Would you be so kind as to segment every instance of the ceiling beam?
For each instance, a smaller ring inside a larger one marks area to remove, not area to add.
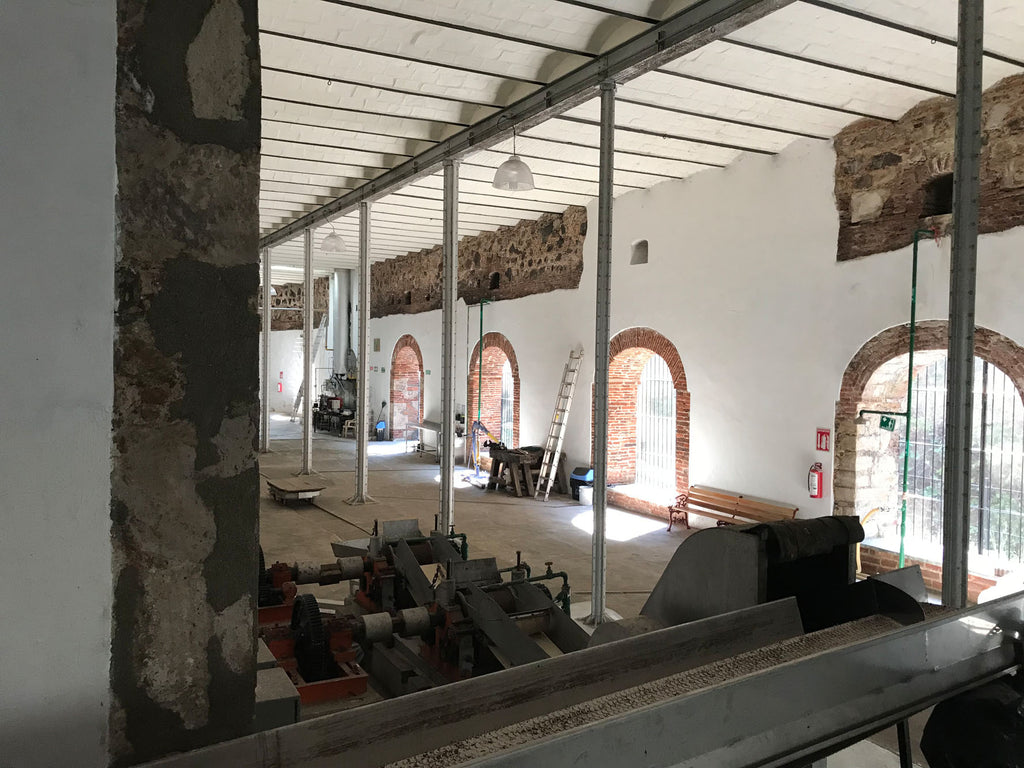
[[[511,76],[505,74],[469,67],[389,52],[378,51],[357,46],[349,45],[291,34],[272,30],[260,29],[259,33],[261,37],[265,35],[368,55],[376,56],[445,69],[483,76],[493,77],[540,86],[546,85],[544,81]]]
[[[802,0],[805,4],[844,15],[853,18],[925,39],[931,42],[940,43],[955,48],[957,44],[956,38],[942,35],[934,32],[905,25],[898,22],[873,15],[824,0]],[[1017,67],[1024,68],[1024,60],[1014,58],[987,49],[983,56]]]
[[[513,127],[525,129],[558,115],[594,97],[603,81],[626,82],[726,35],[794,1],[790,0],[705,0],[656,25],[500,111],[455,134],[413,158],[321,208],[296,220],[261,239],[259,247],[264,248],[293,237],[304,229],[326,219],[349,212],[361,202],[374,200],[413,180],[436,171],[445,159],[458,158],[474,150],[489,147],[511,135]]]
[[[732,38],[723,38],[722,42],[737,47],[772,56],[784,58],[801,63],[824,68],[897,86],[910,88],[939,96],[954,97],[956,93],[879,74],[860,68],[844,66],[839,64],[753,43]]]

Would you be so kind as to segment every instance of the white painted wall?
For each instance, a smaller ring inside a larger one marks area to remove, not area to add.
[[[810,500],[806,491],[806,470],[813,461],[824,461],[826,478],[831,478],[831,455],[815,452],[815,427],[831,427],[843,371],[861,345],[883,329],[909,320],[910,249],[839,264],[835,261],[838,220],[833,194],[834,155],[829,142],[798,141],[776,157],[747,156],[731,166],[621,196],[614,202],[612,334],[632,326],[650,326],[677,344],[692,395],[690,480],[798,504],[804,517],[831,513],[830,481],[823,500]],[[505,333],[517,352],[522,380],[521,442],[540,443],[545,433],[562,367],[571,345],[584,344],[586,358],[568,428],[566,448],[571,466],[589,462],[591,389],[593,371],[596,244],[596,208],[592,204],[581,288],[498,302],[485,308],[485,330]],[[1024,308],[1014,294],[1024,278],[1024,227],[981,238],[977,322],[1024,343]],[[369,335],[381,338],[381,352],[371,355],[370,364],[387,368],[397,337],[409,332],[419,341],[430,376],[425,377],[427,419],[440,416],[440,312],[373,319]],[[921,247],[918,317],[923,320],[947,316],[949,241],[937,248],[931,241]],[[464,402],[467,352],[477,340],[476,309],[459,305],[457,399]],[[649,264],[629,266],[630,244],[643,237],[650,242]],[[375,374],[377,387],[387,391],[387,371]]]
[[[303,379],[303,357],[302,332],[298,330],[271,331],[268,402],[271,411],[288,414],[292,413],[297,395]],[[314,367],[316,374],[314,381],[314,404],[319,393],[322,381],[331,375],[332,353],[322,345],[315,352]],[[278,383],[282,384],[282,393],[277,392]]]
[[[4,616],[4,640],[0,645],[0,765],[12,767],[71,765],[88,767],[108,765],[106,737],[109,702],[110,613],[112,598],[109,520],[113,350],[114,188],[115,4],[109,0],[70,2],[4,0],[0,7],[0,284],[6,288],[0,307],[0,390],[5,394],[0,416],[0,584],[0,615]]]

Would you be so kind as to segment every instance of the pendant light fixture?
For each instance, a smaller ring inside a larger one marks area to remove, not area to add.
[[[331,228],[331,233],[325,236],[321,242],[320,247],[321,253],[340,254],[345,252],[346,246],[342,237],[336,233],[333,226],[333,222],[327,221]]]
[[[492,186],[497,189],[516,192],[533,190],[535,186],[532,172],[527,164],[516,155],[516,135],[515,126],[513,126],[513,151],[510,157],[497,168],[493,181]]]

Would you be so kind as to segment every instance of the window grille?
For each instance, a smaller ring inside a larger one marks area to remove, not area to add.
[[[1024,405],[1014,383],[1002,370],[982,359],[975,357],[970,539],[972,550],[997,564],[1014,565],[1024,561]],[[916,373],[914,378],[907,505],[907,537],[931,544],[942,544],[942,508],[945,435],[946,361],[944,357]]]
[[[668,365],[659,355],[653,355],[642,369],[638,391],[636,416],[637,430],[636,484],[661,489],[675,489],[676,395]]]
[[[514,381],[510,363],[506,358],[502,370],[501,405],[501,430],[500,439],[506,446],[513,447],[514,396]]]

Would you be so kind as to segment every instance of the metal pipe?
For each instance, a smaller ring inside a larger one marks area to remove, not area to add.
[[[949,337],[947,369],[946,429],[943,507],[944,512],[942,597],[945,605],[956,608],[963,607],[967,601],[969,526],[971,482],[975,301],[980,184],[980,174],[984,0],[959,0],[956,119],[955,124],[953,223],[949,312]]]
[[[988,437],[988,412],[989,408],[988,397],[989,365],[987,360],[982,362],[982,378],[979,446],[980,448],[978,482],[978,554],[983,556],[986,546],[989,527],[989,515],[985,489],[987,470],[986,464],[988,455],[986,444]],[[991,478],[987,481],[991,484]]]
[[[537,582],[547,580],[562,579],[562,589],[552,600],[559,604],[563,611],[567,616],[571,616],[571,588],[569,584],[568,574],[564,571],[558,571],[556,572],[552,570],[552,562],[546,562],[546,572],[537,576],[527,576],[527,582]]]
[[[444,534],[451,530],[454,523],[454,466],[455,406],[455,317],[458,286],[458,192],[459,170],[458,161],[445,160],[443,164],[442,318],[442,355],[441,430],[438,437],[440,445],[440,489],[438,530]]]
[[[913,245],[908,357],[908,372],[906,406],[904,411],[887,411],[868,409],[863,409],[858,413],[862,416],[867,413],[902,417],[905,421],[905,433],[903,451],[903,468],[901,502],[900,535],[900,543],[898,567],[903,568],[905,564],[905,549],[909,463],[911,436],[911,421],[916,325],[916,298],[919,257],[919,241],[921,235],[934,235],[934,229],[919,229],[914,232]]]
[[[332,319],[333,329],[333,345],[334,349],[333,372],[338,373],[347,373],[347,355],[349,348],[349,328],[350,270],[337,267],[334,271],[335,283],[335,313]]]
[[[369,259],[371,227],[369,204],[364,202],[359,204],[359,233],[358,316],[358,358],[359,372],[357,382],[357,441],[355,491],[353,496],[346,502],[353,506],[376,502],[368,493],[368,443],[369,423],[368,340],[368,330],[371,277]]]
[[[608,440],[608,385],[610,354],[610,320],[612,209],[614,162],[615,83],[607,80],[601,83],[600,167],[599,172],[596,318],[594,394],[594,491],[593,508],[591,613],[584,621],[596,626],[606,619],[605,597],[606,581],[607,444]]]
[[[269,387],[271,327],[272,311],[270,307],[271,299],[271,252],[269,248],[264,248],[262,252],[262,305],[263,309],[262,322],[260,424],[260,451],[266,454],[270,449],[269,422]]]
[[[313,229],[307,228],[303,231],[304,243],[304,279],[303,302],[303,368],[302,391],[302,447],[301,474],[307,475],[312,472],[312,444],[313,440],[312,417],[313,371],[313,340],[314,336],[313,319],[314,298],[313,293]]]
[[[478,366],[477,418],[472,427],[471,434],[475,473],[480,474],[480,459],[482,451],[480,442],[482,433],[482,390],[483,346],[484,307],[487,302],[484,298],[480,300],[479,309]]]

